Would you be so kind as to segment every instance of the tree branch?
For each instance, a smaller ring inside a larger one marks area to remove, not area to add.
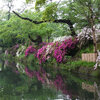
[[[68,24],[72,33],[71,35],[73,36],[77,35],[76,34],[73,27],[73,22],[72,24],[71,20],[67,19],[69,20],[63,19],[57,19],[59,20],[54,20],[51,22],[56,23],[63,23]],[[13,12],[14,14],[20,18],[24,20],[27,20],[35,24],[39,24],[47,22],[50,22],[52,20],[39,21],[35,21],[29,18],[20,16],[19,14],[14,11]]]
[[[38,35],[37,37],[38,38],[34,40],[33,38],[32,40],[32,37],[30,35],[29,33],[28,36],[29,38],[32,42],[37,43],[38,46],[41,42],[42,44],[42,37]]]

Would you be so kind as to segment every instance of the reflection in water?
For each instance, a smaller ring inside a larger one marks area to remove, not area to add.
[[[100,100],[100,87],[96,85],[98,84],[95,82],[94,81],[95,93],[95,97],[96,99],[94,100]],[[96,97],[96,95],[97,95],[97,96]]]
[[[82,83],[82,89],[84,89],[90,92],[96,93],[95,92],[95,86],[93,85],[87,84],[83,82]]]
[[[37,68],[35,66],[30,69],[30,66],[26,65],[27,66],[26,68],[23,64],[12,62],[12,61],[10,62],[6,60],[5,62],[0,60],[0,70],[1,68],[0,75],[0,100],[38,100],[100,100],[100,96],[99,83],[100,83],[98,80],[97,82],[93,80],[85,79],[81,77],[81,78],[68,72],[61,70],[60,71],[56,69],[56,71],[51,68],[45,68],[41,67],[41,66]]]
[[[30,78],[35,77],[39,80],[37,81],[39,81],[43,84],[46,84],[56,88],[58,92],[59,90],[63,92],[61,93],[68,95],[69,99],[70,97],[71,96],[67,94],[69,94],[66,88],[66,84],[65,86],[62,76],[61,78],[61,75],[56,75],[55,79],[51,80],[50,74],[49,77],[45,70],[41,67],[40,68],[38,71],[34,71],[30,70],[26,67],[25,68],[26,76],[27,74]]]

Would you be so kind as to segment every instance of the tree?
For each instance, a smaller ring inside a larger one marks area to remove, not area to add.
[[[21,29],[23,28],[20,26],[22,22],[23,21],[19,21],[21,20],[13,16],[8,20],[2,21],[0,24],[0,39],[1,43],[0,41],[0,46],[6,48],[7,47],[11,47],[16,44],[19,43],[23,43],[24,39],[26,35],[25,35],[24,30],[22,35],[22,33]],[[24,37],[23,35],[24,34]]]
[[[11,11],[13,7],[13,4],[14,0],[4,0],[8,9],[8,18],[7,19],[9,20],[11,16]]]
[[[49,5],[44,9],[46,10],[42,11],[42,15],[41,19],[43,19],[39,21],[25,17],[21,16],[21,15],[14,11],[12,12],[22,19],[27,20],[35,24],[39,24],[47,22],[60,23],[64,23],[69,25],[71,31],[71,35],[73,36],[77,35],[76,34],[73,27],[73,22],[69,19],[59,19],[57,13],[57,8],[60,2],[60,1],[56,3],[54,2],[50,2],[47,0],[43,0],[39,1],[41,0],[36,0],[35,5],[36,11],[40,11],[41,12],[40,8],[41,4],[44,8],[46,6],[45,3],[49,3]],[[28,2],[32,0],[26,0]]]
[[[79,23],[81,20],[82,24],[78,24],[82,27],[86,27],[91,28],[93,36],[93,41],[95,50],[94,51],[96,54],[97,52],[97,47],[95,33],[95,28],[94,27],[97,23],[98,25],[100,21],[99,20],[100,16],[99,18],[100,14],[100,11],[99,13],[100,8],[100,4],[99,0],[74,0],[71,5],[70,5],[72,10],[74,11],[72,12],[77,14],[77,16],[80,16],[80,20]]]

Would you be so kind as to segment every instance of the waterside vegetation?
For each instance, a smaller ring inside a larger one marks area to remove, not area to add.
[[[82,61],[82,56],[81,58],[82,53],[95,53],[99,50],[98,45],[100,41],[100,34],[99,36],[100,31],[99,27],[100,27],[99,23],[100,15],[99,8],[100,10],[100,4],[99,0],[73,0],[67,0],[69,1],[63,0],[64,1],[59,0],[54,2],[51,0],[52,1],[46,0],[38,0],[34,1],[30,0],[26,0],[26,3],[29,3],[34,4],[35,1],[35,8],[31,8],[30,10],[26,10],[21,13],[16,11],[10,12],[10,18],[5,12],[0,11],[5,14],[2,16],[0,16],[0,46],[2,50],[0,48],[0,52],[2,56],[6,59],[10,58],[14,59],[18,62],[23,62],[24,64],[29,63],[33,64],[33,68],[35,66],[39,67],[40,66],[47,67],[51,67],[65,69],[72,72],[75,72],[99,77],[100,75],[99,70],[100,72],[100,54],[98,58],[98,62],[90,62]],[[95,69],[94,70],[95,63],[96,65]],[[31,10],[34,9],[34,11]]]

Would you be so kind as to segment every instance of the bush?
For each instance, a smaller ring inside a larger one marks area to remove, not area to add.
[[[25,51],[25,56],[29,56],[28,55],[36,52],[36,50],[33,46],[29,46]]]
[[[37,51],[37,57],[40,63],[40,64],[44,62],[47,62],[45,61],[52,57],[55,58],[58,63],[64,62],[63,61],[63,59],[65,55],[70,55],[71,56],[75,55],[77,50],[78,50],[77,43],[78,45],[78,41],[75,37],[74,39],[70,38],[71,39],[65,40],[64,41],[60,43],[61,42],[50,43],[44,46]]]

